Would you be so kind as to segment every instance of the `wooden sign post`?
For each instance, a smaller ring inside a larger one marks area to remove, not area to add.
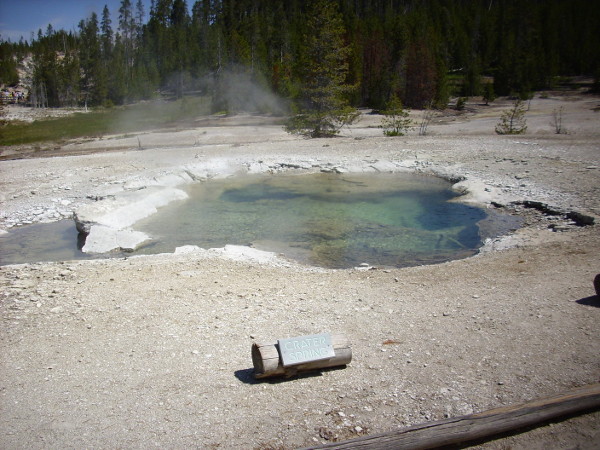
[[[252,348],[252,356],[255,378],[263,378],[275,376],[281,376],[290,377],[302,372],[348,365],[352,358],[352,352],[347,338],[342,335],[319,334],[292,338],[281,339],[276,342],[266,343],[253,343]]]

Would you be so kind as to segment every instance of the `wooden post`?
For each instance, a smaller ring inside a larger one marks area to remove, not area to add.
[[[342,335],[332,335],[331,338],[335,356],[329,359],[314,361],[288,367],[284,367],[281,360],[278,344],[273,342],[267,343],[254,343],[252,346],[252,357],[254,368],[254,378],[263,378],[275,376],[280,376],[291,377],[298,373],[339,366],[344,366],[350,363],[352,357],[352,353],[348,339]]]
[[[386,449],[431,449],[466,443],[496,436],[561,418],[600,409],[600,384],[592,384],[549,397],[514,406],[506,406],[470,415],[417,425],[399,430],[357,438],[343,442],[333,443],[309,448],[314,449],[320,448],[381,450]]]

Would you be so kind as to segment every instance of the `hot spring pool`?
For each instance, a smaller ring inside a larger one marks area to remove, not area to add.
[[[400,267],[434,263],[466,257],[476,253],[484,238],[505,233],[518,227],[518,220],[510,216],[490,215],[482,209],[453,201],[459,195],[451,190],[451,182],[435,177],[413,174],[397,174],[345,175],[321,174],[297,175],[243,176],[194,184],[188,187],[189,199],[166,206],[150,217],[136,224],[134,228],[153,237],[152,241],[132,254],[171,253],[179,246],[194,245],[204,248],[222,247],[228,244],[251,246],[258,249],[276,252],[302,263],[329,268],[348,268],[363,264]],[[2,249],[2,264],[84,258],[89,257],[78,250],[77,233],[71,222],[24,227],[0,238]]]
[[[451,183],[437,177],[409,174],[338,175],[321,173],[310,175],[250,176],[211,181],[194,185],[189,189],[190,199],[164,208],[157,214],[137,224],[136,229],[155,237],[155,241],[137,253],[171,252],[178,246],[192,244],[205,248],[222,247],[227,244],[252,246],[258,249],[277,252],[306,264],[330,268],[349,268],[363,263],[399,267],[439,262],[473,255],[482,244],[482,235],[479,224],[490,217],[483,209],[451,201],[459,196],[451,190]],[[514,218],[493,218],[501,227],[494,232],[504,232],[517,227]]]

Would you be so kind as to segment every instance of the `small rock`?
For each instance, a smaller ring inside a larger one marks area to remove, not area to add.
[[[332,431],[324,427],[320,427],[319,430],[319,436],[322,438],[326,440],[330,440],[334,439],[335,435]]]

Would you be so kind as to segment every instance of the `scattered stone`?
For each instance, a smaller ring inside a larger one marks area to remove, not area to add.
[[[336,436],[334,432],[330,430],[325,427],[320,427],[319,430],[319,436],[323,439],[328,440],[326,441],[333,440],[334,440]]]
[[[596,222],[595,221],[594,217],[583,214],[579,212],[573,211],[570,212],[565,215],[569,219],[574,221],[577,226],[588,226],[592,225]]]
[[[573,227],[568,225],[562,224],[552,224],[548,227],[554,232],[564,232],[569,231],[573,229]]]

